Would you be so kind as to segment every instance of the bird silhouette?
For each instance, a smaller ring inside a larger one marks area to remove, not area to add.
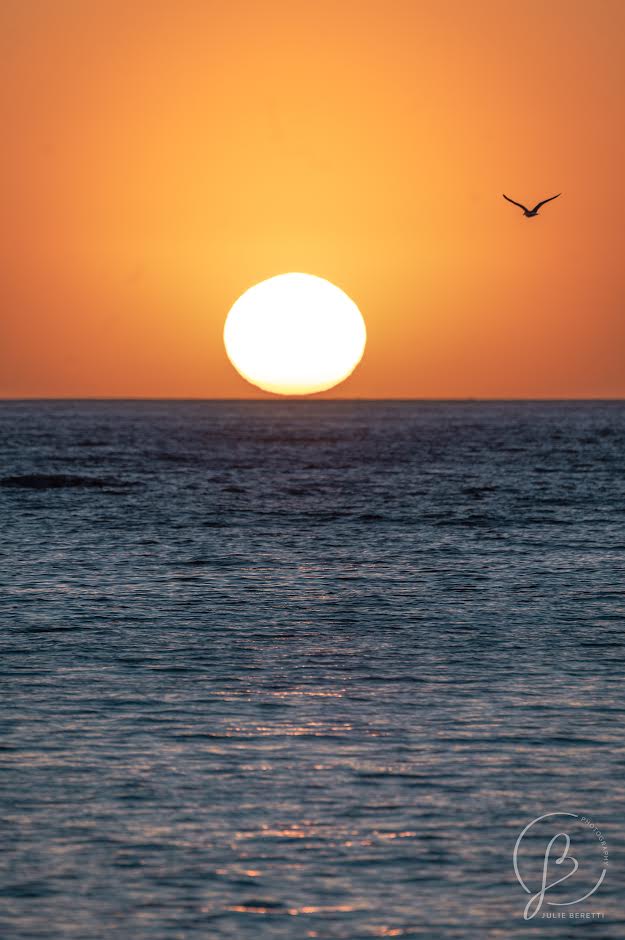
[[[529,218],[533,218],[537,216],[540,209],[543,205],[561,195],[560,193],[543,200],[536,204],[532,209],[528,209],[526,206],[511,199],[504,194],[502,194],[504,199],[522,209],[525,217]]]

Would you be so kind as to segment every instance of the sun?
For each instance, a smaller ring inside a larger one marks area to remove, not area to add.
[[[284,395],[305,395],[333,388],[349,376],[361,360],[366,342],[365,322],[356,304],[339,288],[323,278],[303,273],[286,273],[269,278],[248,289],[235,302],[226,319],[224,330],[224,341],[227,354],[234,367],[245,379],[263,390]]]

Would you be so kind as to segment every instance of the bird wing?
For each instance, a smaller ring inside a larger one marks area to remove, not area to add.
[[[529,211],[525,206],[511,199],[504,194],[502,194],[504,199],[505,199],[525,211]]]
[[[536,205],[532,210],[532,212],[536,212],[545,204],[561,195],[561,193],[548,198],[543,200]]]

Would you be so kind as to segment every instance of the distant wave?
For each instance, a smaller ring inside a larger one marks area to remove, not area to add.
[[[130,486],[127,482],[85,475],[70,475],[62,474],[26,474],[14,475],[0,478],[0,485],[7,487],[42,490],[65,488],[95,488],[100,489],[113,487],[117,488]]]

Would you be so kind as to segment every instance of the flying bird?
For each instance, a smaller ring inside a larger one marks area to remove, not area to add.
[[[560,193],[541,201],[531,209],[529,209],[525,206],[511,199],[503,193],[503,198],[522,209],[525,217],[530,218],[536,217],[541,207],[548,202],[551,201],[561,195]]]

